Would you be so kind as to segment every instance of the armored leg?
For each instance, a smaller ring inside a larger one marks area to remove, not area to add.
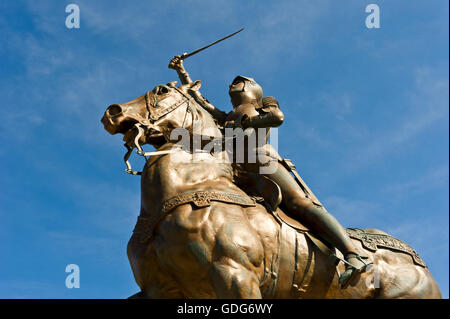
[[[319,235],[327,242],[338,249],[344,254],[346,261],[346,272],[341,276],[340,281],[344,288],[358,271],[362,271],[366,265],[361,259],[352,241],[347,234],[345,230],[337,220],[331,214],[327,212],[323,206],[313,203],[310,199],[306,197],[304,192],[286,168],[282,164],[278,163],[277,170],[272,174],[265,175],[279,185],[282,193],[283,203],[287,208],[290,214],[293,215],[306,224],[313,231]]]

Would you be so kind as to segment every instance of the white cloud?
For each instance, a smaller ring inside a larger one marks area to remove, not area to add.
[[[449,241],[449,235],[448,218],[446,223],[436,221],[425,216],[421,218],[410,218],[406,220],[400,221],[395,225],[389,226],[385,229],[386,232],[394,237],[404,241],[409,244],[414,248],[418,250],[419,254],[423,252],[429,255],[436,253],[448,251]]]
[[[0,291],[2,294],[0,298],[15,299],[24,299],[43,298],[41,299],[50,298],[55,298],[55,292],[58,288],[58,285],[54,283],[49,283],[44,281],[28,280],[7,280],[0,282]]]
[[[385,192],[400,199],[418,194],[422,194],[429,191],[437,189],[441,189],[448,185],[449,179],[449,168],[447,164],[442,166],[433,168],[432,170],[421,176],[402,182],[392,183],[386,186]]]
[[[339,120],[343,120],[344,118],[352,113],[352,96],[348,93],[342,93],[331,95],[333,94],[325,93],[320,96],[321,104],[323,104],[333,115],[334,113],[335,118]]]
[[[346,227],[371,228],[379,227],[379,220],[382,209],[381,205],[378,203],[365,200],[335,196],[325,197],[322,202],[328,211],[337,218],[342,225]]]
[[[448,88],[449,83],[446,77],[439,75],[440,73],[428,67],[416,69],[415,74],[416,87],[406,93],[409,95],[406,113],[400,112],[391,112],[396,121],[388,131],[378,133],[370,140],[356,149],[352,150],[352,157],[358,158],[358,165],[353,160],[349,169],[354,170],[362,166],[368,165],[383,158],[403,146],[407,146],[410,141],[414,142],[414,138],[425,132],[436,123],[444,121],[448,121],[448,101],[449,97]]]
[[[292,64],[301,57],[310,46],[314,35],[314,29],[322,16],[326,13],[329,8],[329,1],[314,2],[294,0],[296,1],[282,1],[267,3],[266,5],[255,10],[256,23],[252,24],[243,36],[245,45],[243,57],[250,65],[264,66],[264,72],[271,72],[278,67],[280,63],[287,64]]]

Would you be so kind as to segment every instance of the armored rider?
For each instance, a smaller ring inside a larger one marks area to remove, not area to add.
[[[339,222],[328,212],[314,196],[310,196],[309,189],[294,179],[291,174],[288,165],[284,165],[283,161],[273,149],[266,155],[272,158],[261,160],[262,156],[258,156],[257,164],[242,164],[243,169],[255,174],[259,173],[277,184],[281,190],[282,202],[288,210],[291,216],[302,222],[329,244],[341,251],[344,256],[346,269],[339,279],[342,288],[345,288],[358,273],[365,271],[368,264],[367,257],[362,255]],[[284,116],[276,99],[272,97],[263,97],[263,91],[261,87],[254,79],[243,76],[237,76],[229,87],[229,93],[234,109],[228,114],[218,109],[198,94],[197,98],[204,101],[200,104],[214,116],[224,127],[263,128],[267,129],[266,134],[266,144],[269,134],[270,127],[280,126],[284,120]],[[176,56],[170,61],[169,68],[176,70],[183,85],[192,82],[182,63],[180,56]],[[267,173],[257,169],[267,164],[271,160],[276,160],[276,167]]]

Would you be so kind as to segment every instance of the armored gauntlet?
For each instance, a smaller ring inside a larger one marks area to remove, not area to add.
[[[251,118],[247,117],[242,119],[242,124],[244,128],[251,127],[256,128],[260,128],[275,127],[279,126],[283,123],[284,119],[284,115],[280,109],[277,100],[273,97],[263,97],[263,106],[257,110],[260,115]]]

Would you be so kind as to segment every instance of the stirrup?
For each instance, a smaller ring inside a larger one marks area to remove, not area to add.
[[[338,276],[338,280],[341,285],[341,289],[345,289],[355,276],[360,273],[364,272],[369,265],[374,263],[370,261],[367,262],[362,259],[368,259],[368,256],[362,256],[356,253],[351,252],[346,254],[350,254],[354,255],[347,258],[355,258],[360,261],[363,265],[358,268],[351,264],[346,260],[341,258],[334,254],[331,256],[335,258],[335,263],[336,269]],[[339,274],[338,265],[341,260],[346,266],[346,268],[343,274]],[[350,275],[343,277],[349,271],[351,271]]]

